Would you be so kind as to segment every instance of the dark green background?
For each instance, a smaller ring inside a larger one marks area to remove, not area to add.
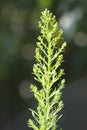
[[[5,130],[27,130],[27,126],[26,124],[27,120],[30,116],[29,117],[29,112],[27,112],[28,107],[34,107],[35,105],[33,100],[32,95],[28,90],[29,84],[34,82],[32,72],[32,67],[34,63],[34,56],[35,44],[37,40],[37,36],[39,35],[38,22],[40,16],[42,11],[46,8],[50,9],[56,17],[58,21],[60,26],[64,31],[64,37],[68,44],[64,58],[65,60],[64,67],[66,75],[66,87],[63,93],[63,99],[65,106],[63,111],[64,115],[60,123],[64,130],[78,130],[87,129],[87,77],[87,21],[87,0],[0,0],[0,130],[5,127]],[[12,125],[12,122],[16,122],[15,125],[16,126]],[[78,81],[73,84],[76,80]],[[24,113],[21,118],[22,113]],[[20,123],[18,123],[19,119]],[[8,126],[9,123],[9,128]]]

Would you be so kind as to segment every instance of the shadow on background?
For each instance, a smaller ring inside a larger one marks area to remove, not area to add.
[[[38,34],[39,36],[38,21],[42,11],[46,8],[50,9],[56,16],[57,20],[58,18],[59,25],[64,31],[64,37],[68,44],[64,57],[65,61],[64,65],[66,76],[66,88],[64,89],[63,96],[65,107],[63,111],[64,115],[60,123],[64,130],[78,130],[87,129],[87,119],[86,121],[87,113],[86,111],[87,107],[87,4],[86,0],[66,0],[68,1],[62,0],[38,0],[34,1],[30,0],[17,0],[19,1],[13,0],[4,0],[2,1],[0,0],[0,129],[3,130],[25,130],[29,129],[26,124],[27,120],[31,117],[30,113],[28,111],[28,107],[35,107],[36,102],[34,100],[32,95],[29,90],[29,85],[34,82],[32,73],[32,67],[34,63],[34,57],[35,45]]]

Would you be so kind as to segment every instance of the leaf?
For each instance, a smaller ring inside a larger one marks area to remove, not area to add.
[[[39,129],[31,119],[29,119],[28,122],[28,126],[34,129],[35,130],[39,130]]]

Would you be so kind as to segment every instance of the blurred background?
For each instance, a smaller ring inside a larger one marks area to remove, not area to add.
[[[32,72],[32,68],[34,63],[35,45],[37,38],[39,34],[38,23],[39,17],[41,16],[41,12],[46,8],[50,9],[56,17],[59,23],[59,25],[64,31],[64,37],[68,44],[64,58],[65,60],[64,67],[66,75],[66,87],[63,92],[63,99],[65,106],[63,110],[63,117],[60,122],[60,126],[65,130],[78,130],[87,129],[87,1],[85,0],[27,0],[0,0],[0,130],[28,130],[27,124],[27,120],[31,117],[30,113],[28,110],[29,107],[34,107],[36,102],[35,102],[33,97],[29,90],[29,85],[34,82]]]

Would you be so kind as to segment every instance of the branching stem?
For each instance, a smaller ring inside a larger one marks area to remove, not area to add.
[[[34,121],[33,122],[30,118],[28,122],[29,127],[33,128],[35,130],[56,130],[57,128],[57,122],[61,117],[63,115],[59,114],[59,113],[63,107],[63,103],[61,99],[62,91],[63,86],[64,88],[65,81],[62,77],[64,73],[64,70],[60,68],[61,64],[63,61],[63,54],[62,54],[66,46],[66,42],[62,42],[64,41],[62,36],[63,32],[62,30],[58,28],[58,24],[56,21],[55,17],[46,9],[42,13],[41,19],[39,22],[39,27],[41,30],[41,34],[38,38],[38,42],[36,44],[36,54],[35,56],[36,60],[36,64],[34,64],[33,71],[34,76],[35,74],[35,79],[39,82],[42,87],[40,90],[39,90],[37,86],[33,85],[30,86],[32,92],[33,92],[36,99],[38,103],[37,110],[38,111],[35,111],[31,109],[33,117],[34,117]],[[61,83],[57,84],[57,81],[59,82]],[[56,82],[56,88],[54,85]],[[60,40],[61,42],[61,43],[59,42]]]

